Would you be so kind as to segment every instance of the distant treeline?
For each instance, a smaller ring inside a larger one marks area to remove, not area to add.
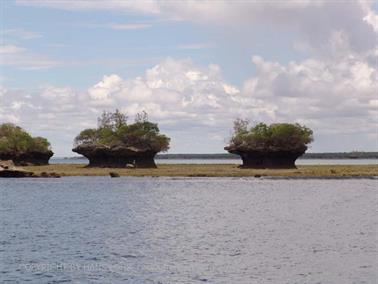
[[[378,159],[378,152],[335,152],[333,153],[306,153],[299,159]],[[235,155],[226,153],[222,154],[158,154],[156,158],[159,159],[240,159],[239,155]]]

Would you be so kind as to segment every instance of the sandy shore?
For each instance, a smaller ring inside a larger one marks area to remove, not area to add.
[[[46,166],[34,166],[24,167],[26,170],[35,172],[37,174],[44,172],[55,172],[62,176],[107,176],[111,172],[115,172],[122,176],[172,176],[195,177],[240,177],[261,176],[284,177],[367,177],[378,176],[378,165],[306,165],[300,166],[296,169],[258,170],[254,169],[239,169],[237,165],[223,164],[179,164],[159,165],[157,169],[138,169],[106,168],[88,168],[83,164],[53,164]]]

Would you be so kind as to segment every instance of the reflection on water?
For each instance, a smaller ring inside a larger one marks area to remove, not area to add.
[[[377,180],[266,180],[246,178],[143,178],[124,177],[115,179],[103,177],[72,177],[59,179],[38,179],[0,180],[0,250],[1,254],[0,281],[47,283],[63,281],[78,283],[206,283],[374,283],[378,277],[377,257]]]
[[[366,165],[371,164],[378,165],[378,159],[298,159],[296,162],[297,165]],[[156,159],[156,164],[241,164],[241,159]],[[88,163],[88,160],[84,158],[80,159],[72,159],[56,158],[52,158],[49,163],[56,164],[60,164],[64,163],[73,164],[84,164]]]

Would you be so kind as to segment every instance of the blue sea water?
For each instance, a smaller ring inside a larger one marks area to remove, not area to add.
[[[147,178],[125,177],[114,179],[106,177],[66,177],[59,179],[0,179],[0,283],[195,283],[376,283],[378,278],[377,247],[378,203],[377,180],[267,180],[248,178]]]

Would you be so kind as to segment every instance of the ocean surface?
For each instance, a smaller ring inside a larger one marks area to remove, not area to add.
[[[66,177],[59,179],[0,179],[0,283],[234,283],[377,283],[378,275],[378,213],[378,180],[276,180],[245,178],[148,178],[125,177],[114,179],[103,177]]]
[[[378,165],[378,159],[299,159],[296,161],[296,165],[362,165],[373,164]],[[155,159],[156,164],[241,164],[241,159]],[[51,158],[50,163],[55,164],[85,164],[89,161],[85,158],[75,159],[55,158]]]

